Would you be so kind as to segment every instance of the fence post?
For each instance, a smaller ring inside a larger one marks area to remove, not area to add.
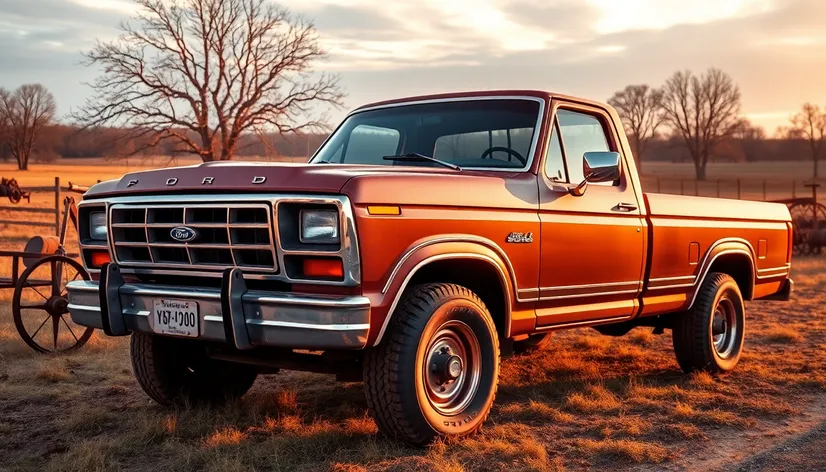
[[[55,234],[59,237],[60,229],[60,181],[59,177],[55,177],[54,183],[55,207]]]
[[[738,177],[737,182],[737,198],[740,199],[741,199],[741,181]]]
[[[766,181],[764,178],[762,182],[763,188],[763,201],[766,201],[767,199],[767,192]]]

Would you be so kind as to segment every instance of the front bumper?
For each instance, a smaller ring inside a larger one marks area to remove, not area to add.
[[[365,347],[369,329],[370,304],[366,297],[358,296],[337,297],[247,290],[240,269],[230,269],[225,273],[221,289],[124,283],[116,266],[112,263],[102,271],[101,281],[74,281],[67,284],[69,308],[72,319],[77,324],[104,330],[109,335],[124,335],[134,331],[153,333],[149,320],[156,298],[181,299],[198,302],[200,320],[198,339],[229,343],[238,349],[250,349],[257,346],[264,346],[309,349],[359,349]]]

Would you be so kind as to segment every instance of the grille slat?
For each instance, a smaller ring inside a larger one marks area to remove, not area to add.
[[[254,271],[277,272],[278,268],[272,225],[272,210],[268,204],[246,204],[136,205],[112,205],[110,215],[112,244],[118,263],[124,266],[147,267],[175,267],[188,266],[195,269],[220,270],[230,267],[238,267]],[[170,234],[172,229],[181,226],[194,230],[197,235],[191,242],[176,241]]]

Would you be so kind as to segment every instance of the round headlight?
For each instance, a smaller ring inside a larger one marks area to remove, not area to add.
[[[107,238],[106,216],[104,212],[91,212],[89,216],[89,230],[90,238],[94,240],[106,240]]]

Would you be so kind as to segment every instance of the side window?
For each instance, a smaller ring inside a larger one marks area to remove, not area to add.
[[[585,152],[610,151],[608,140],[600,120],[596,116],[565,110],[558,110],[557,117],[568,166],[569,175],[571,183],[579,183],[584,179],[583,170],[583,156]]]
[[[547,154],[545,166],[546,175],[553,181],[562,182],[567,182],[562,150],[556,126],[554,126],[550,140],[549,147]]]
[[[394,129],[363,125],[358,125],[352,131],[347,144],[346,153],[342,162],[347,163],[387,165],[382,157],[395,154],[400,140],[400,132]]]

